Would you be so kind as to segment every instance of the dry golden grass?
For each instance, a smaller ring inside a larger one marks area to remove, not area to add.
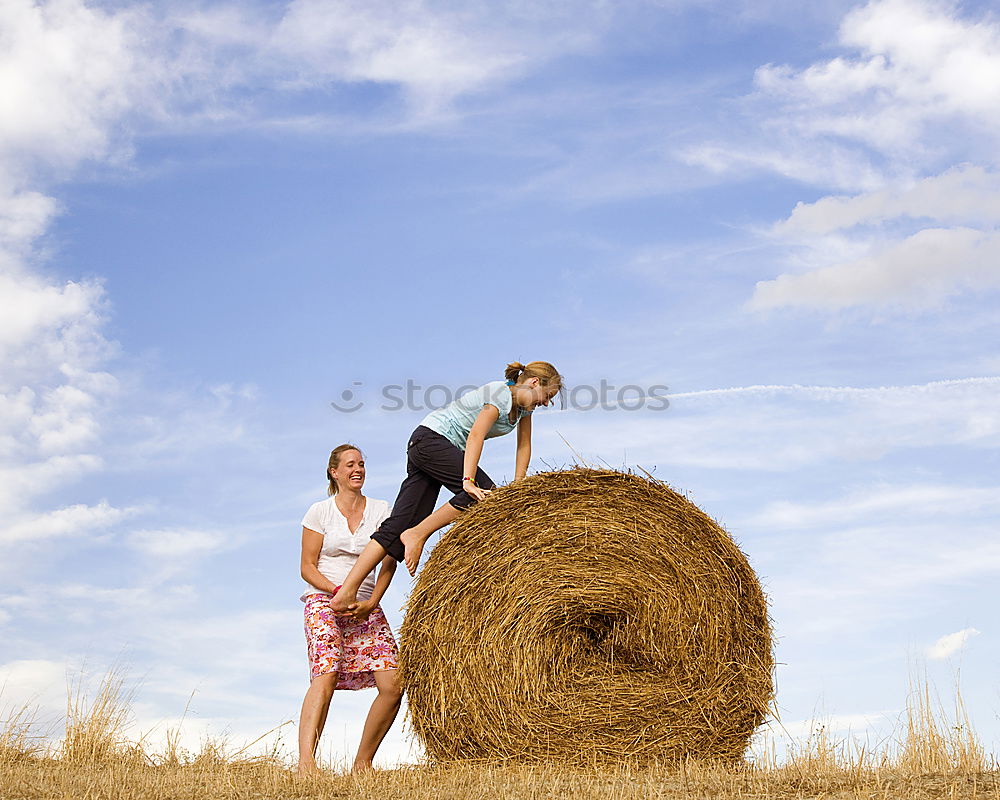
[[[197,759],[189,764],[153,764],[126,754],[118,759],[87,764],[66,762],[50,758],[31,758],[0,765],[0,797],[21,800],[44,798],[87,798],[93,800],[174,800],[181,798],[205,798],[209,800],[244,800],[310,798],[358,798],[464,800],[534,800],[538,798],[572,798],[576,800],[608,800],[704,798],[757,798],[761,800],[801,798],[1000,798],[996,771],[912,773],[890,767],[848,770],[843,768],[810,772],[791,764],[776,771],[689,763],[678,767],[602,768],[469,764],[421,766],[383,771],[357,778],[333,773],[309,779],[298,778],[283,765],[266,760],[222,761]]]
[[[383,771],[357,777],[331,772],[313,778],[299,778],[275,753],[249,758],[219,742],[206,742],[198,754],[185,753],[169,735],[165,752],[153,753],[125,735],[130,714],[128,694],[120,677],[112,674],[103,681],[92,701],[85,698],[77,686],[70,699],[63,743],[46,746],[40,741],[30,709],[11,711],[0,727],[0,799],[19,800],[58,798],[89,800],[179,800],[185,798],[213,800],[293,800],[297,798],[371,798],[409,800],[535,800],[539,798],[572,798],[576,800],[731,798],[789,800],[793,798],[860,799],[1000,798],[1000,775],[995,764],[987,762],[957,695],[954,715],[946,714],[924,680],[912,689],[907,720],[898,741],[874,751],[830,738],[821,726],[781,763],[759,756],[754,764],[708,764],[691,761],[669,765],[596,764],[591,766],[509,763],[438,763]]]

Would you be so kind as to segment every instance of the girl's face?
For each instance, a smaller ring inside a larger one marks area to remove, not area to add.
[[[553,387],[545,387],[541,385],[538,378],[530,378],[522,384],[515,386],[515,399],[520,408],[533,409],[539,406],[549,406],[559,389]]]
[[[330,469],[330,475],[336,482],[339,490],[350,489],[360,490],[365,480],[365,464],[362,454],[356,450],[348,450],[341,453],[338,466]]]

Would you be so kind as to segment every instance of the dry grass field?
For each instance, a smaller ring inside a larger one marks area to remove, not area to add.
[[[355,777],[330,771],[318,777],[300,778],[275,754],[250,757],[208,741],[197,754],[180,751],[173,737],[164,752],[153,753],[125,736],[130,714],[122,679],[110,675],[92,700],[71,697],[63,739],[55,746],[39,738],[28,708],[9,713],[0,732],[0,797],[5,799],[68,798],[83,800],[179,800],[183,798],[214,800],[291,800],[295,798],[359,798],[463,800],[534,800],[538,798],[571,798],[575,800],[605,800],[709,798],[1000,798],[1000,774],[995,763],[983,753],[959,706],[958,714],[947,719],[925,685],[912,692],[907,722],[894,745],[869,752],[863,746],[831,740],[820,730],[781,760],[758,757],[756,763],[725,766],[693,762],[637,768],[624,763],[614,768],[502,763],[466,763],[417,765]]]

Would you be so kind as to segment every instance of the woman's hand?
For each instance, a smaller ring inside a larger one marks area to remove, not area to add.
[[[465,479],[462,484],[464,491],[478,501],[484,500],[489,492],[489,490],[485,490],[479,487],[471,480]]]
[[[374,610],[376,603],[371,600],[360,601],[355,604],[349,612],[352,617],[358,621],[366,621],[371,612]]]

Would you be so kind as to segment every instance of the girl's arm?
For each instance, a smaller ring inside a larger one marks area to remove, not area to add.
[[[381,561],[379,572],[370,598],[357,604],[351,613],[357,619],[362,620],[366,619],[370,613],[379,603],[387,590],[394,575],[397,562],[391,556],[387,556]]]
[[[531,414],[521,418],[518,423],[517,430],[517,444],[514,480],[516,481],[526,476],[531,456]]]
[[[467,477],[474,480],[481,455],[486,435],[499,417],[499,408],[488,403],[482,408],[473,425],[467,438],[464,460],[463,478]],[[463,480],[463,489],[478,500],[482,500],[485,496],[486,492],[479,488],[473,483]]]
[[[302,550],[300,570],[302,578],[316,588],[332,595],[337,591],[337,587],[318,570],[318,562],[324,539],[323,535],[303,526],[302,543]]]

